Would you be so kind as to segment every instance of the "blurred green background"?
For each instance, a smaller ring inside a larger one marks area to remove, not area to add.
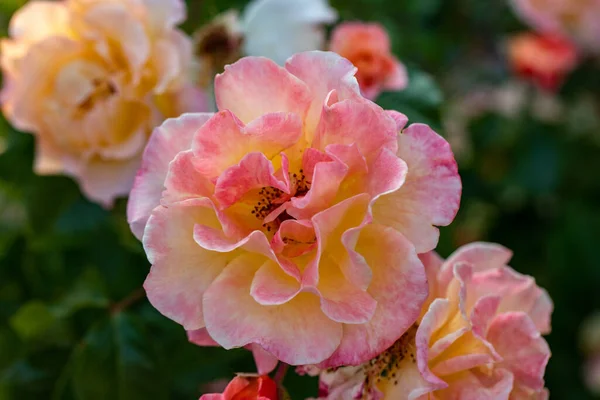
[[[361,19],[381,22],[391,33],[395,54],[410,68],[411,85],[404,93],[384,93],[377,102],[384,107],[405,112],[413,122],[427,122],[450,140],[456,152],[464,185],[462,207],[453,226],[443,229],[439,251],[444,257],[460,245],[473,240],[496,241],[514,250],[513,268],[536,277],[555,302],[552,333],[548,338],[553,354],[546,374],[552,399],[592,399],[581,378],[584,356],[578,347],[578,333],[583,318],[600,309],[600,259],[598,255],[600,232],[600,63],[587,60],[572,74],[556,98],[540,95],[534,89],[515,81],[505,59],[504,42],[509,35],[528,29],[515,18],[507,0],[331,0],[343,20]],[[72,179],[60,176],[42,177],[32,174],[34,143],[32,136],[14,131],[4,120],[0,120],[0,399],[125,399],[198,399],[204,384],[219,378],[230,378],[236,371],[254,371],[249,352],[197,347],[187,343],[183,329],[152,309],[140,288],[149,267],[140,244],[132,236],[125,221],[125,199],[108,211],[84,199]],[[189,33],[227,8],[242,8],[247,1],[221,0],[189,1],[189,18],[184,27]],[[316,395],[316,380],[289,374],[285,382],[294,400]],[[23,0],[0,1],[0,33],[5,36],[8,19]],[[511,107],[498,107],[492,99],[499,98]]]

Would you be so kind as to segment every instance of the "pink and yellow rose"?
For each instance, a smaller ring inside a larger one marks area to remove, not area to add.
[[[550,332],[550,316],[553,306],[546,292],[538,287],[532,278],[519,274],[506,265],[511,256],[511,251],[498,245],[482,243],[475,243],[461,248],[444,262],[433,252],[421,256],[426,267],[430,291],[421,316],[415,325],[387,350],[362,366],[347,367],[321,372],[321,399],[334,400],[350,399],[429,400],[507,400],[548,399],[548,393],[544,386],[543,375],[550,353],[547,343],[540,335]],[[309,372],[314,369],[304,368]]]
[[[316,363],[327,366],[362,363],[389,347],[414,323],[428,294],[424,267],[416,254],[432,250],[438,242],[438,226],[450,223],[458,210],[461,187],[456,164],[448,143],[426,125],[414,124],[406,128],[407,117],[397,112],[388,112],[362,97],[355,77],[356,67],[336,54],[316,51],[294,55],[283,68],[268,59],[247,57],[228,67],[215,81],[217,114],[188,114],[166,121],[151,137],[128,204],[128,217],[132,230],[142,240],[152,267],[144,286],[150,301],[160,312],[197,334],[207,336],[226,349],[255,344],[282,361],[293,365]]]
[[[10,23],[10,38],[0,41],[0,62],[4,76],[4,86],[0,96],[4,115],[18,128],[36,135],[35,171],[41,174],[65,173],[77,179],[87,197],[109,206],[115,197],[127,194],[130,190],[147,140],[153,128],[170,116],[176,116],[185,111],[202,111],[205,105],[202,96],[191,87],[188,76],[192,53],[191,40],[175,26],[185,19],[185,3],[181,0],[65,0],[61,1],[32,1],[16,12]]]
[[[515,9],[525,22],[534,28],[545,34],[556,34],[570,37],[584,49],[594,52],[600,51],[600,0],[511,0]]]
[[[406,88],[408,81],[407,72],[404,66],[391,52],[391,44],[388,34],[380,24],[374,23],[347,22],[341,24],[334,29],[330,45],[330,49],[351,61],[357,68],[356,76],[362,93],[366,98],[375,99],[383,90],[396,91]]]

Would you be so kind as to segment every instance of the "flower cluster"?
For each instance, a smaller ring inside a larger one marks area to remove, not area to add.
[[[497,244],[475,243],[461,248],[444,262],[434,252],[422,255],[429,282],[429,297],[417,322],[389,349],[363,365],[323,371],[321,375],[321,398],[330,400],[339,399],[498,399],[548,399],[543,378],[545,367],[550,355],[549,347],[541,335],[549,333],[552,304],[546,292],[535,285],[533,278],[519,274],[506,265],[512,253]]]
[[[372,101],[384,90],[402,90],[408,85],[407,70],[392,54],[390,39],[380,24],[347,21],[335,28],[326,46],[324,24],[334,22],[338,14],[323,0],[258,0],[247,6],[241,18],[230,12],[196,32],[196,45],[176,27],[186,18],[183,0],[63,0],[54,2],[34,1],[23,7],[11,20],[10,37],[0,42],[4,85],[1,95],[3,112],[17,128],[33,133],[37,140],[35,170],[41,174],[64,173],[76,178],[86,196],[109,207],[116,197],[129,194],[127,217],[132,233],[141,241],[152,267],[143,285],[151,305],[184,328],[191,343],[252,350],[259,375],[239,375],[219,394],[204,394],[200,400],[274,400],[282,398],[283,387],[267,375],[281,362],[320,377],[320,400],[472,399],[519,400],[548,398],[543,376],[551,352],[541,335],[549,333],[552,301],[533,279],[506,266],[512,252],[496,244],[474,243],[461,248],[444,261],[435,253],[440,227],[450,225],[459,210],[462,186],[455,158],[447,141],[426,124],[412,123],[398,111],[385,110]],[[577,6],[594,0],[576,2],[553,13],[566,29],[561,32],[545,9],[538,15],[538,0],[515,2],[532,22],[550,34],[521,36],[511,41],[509,51],[516,72],[553,91],[577,62],[578,53],[570,42],[552,32],[571,33],[588,46],[598,30],[597,21],[589,22]],[[215,113],[193,82],[202,86],[214,82]]]

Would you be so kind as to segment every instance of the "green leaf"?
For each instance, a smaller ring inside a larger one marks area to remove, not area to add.
[[[56,323],[57,319],[55,315],[50,308],[42,302],[36,300],[32,300],[21,307],[18,311],[10,320],[11,327],[18,333],[21,338],[26,340],[36,338],[42,335]]]
[[[110,302],[105,289],[102,278],[97,269],[89,267],[83,271],[65,297],[64,297],[53,305],[53,312],[57,315],[62,318],[68,317],[78,310],[86,308],[107,308]]]
[[[23,231],[26,225],[27,216],[20,191],[12,186],[0,181],[0,255],[5,253],[15,240]]]
[[[88,400],[102,400],[106,399],[127,400],[167,399],[168,395],[159,367],[154,360],[152,337],[138,317],[125,313],[117,313],[90,330],[75,353],[73,361],[73,384],[74,394],[77,399]]]

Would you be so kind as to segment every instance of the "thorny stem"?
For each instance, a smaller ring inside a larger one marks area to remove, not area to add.
[[[110,314],[116,314],[128,308],[145,297],[146,293],[143,287],[140,287],[132,292],[126,297],[118,302],[113,304],[110,308]]]

